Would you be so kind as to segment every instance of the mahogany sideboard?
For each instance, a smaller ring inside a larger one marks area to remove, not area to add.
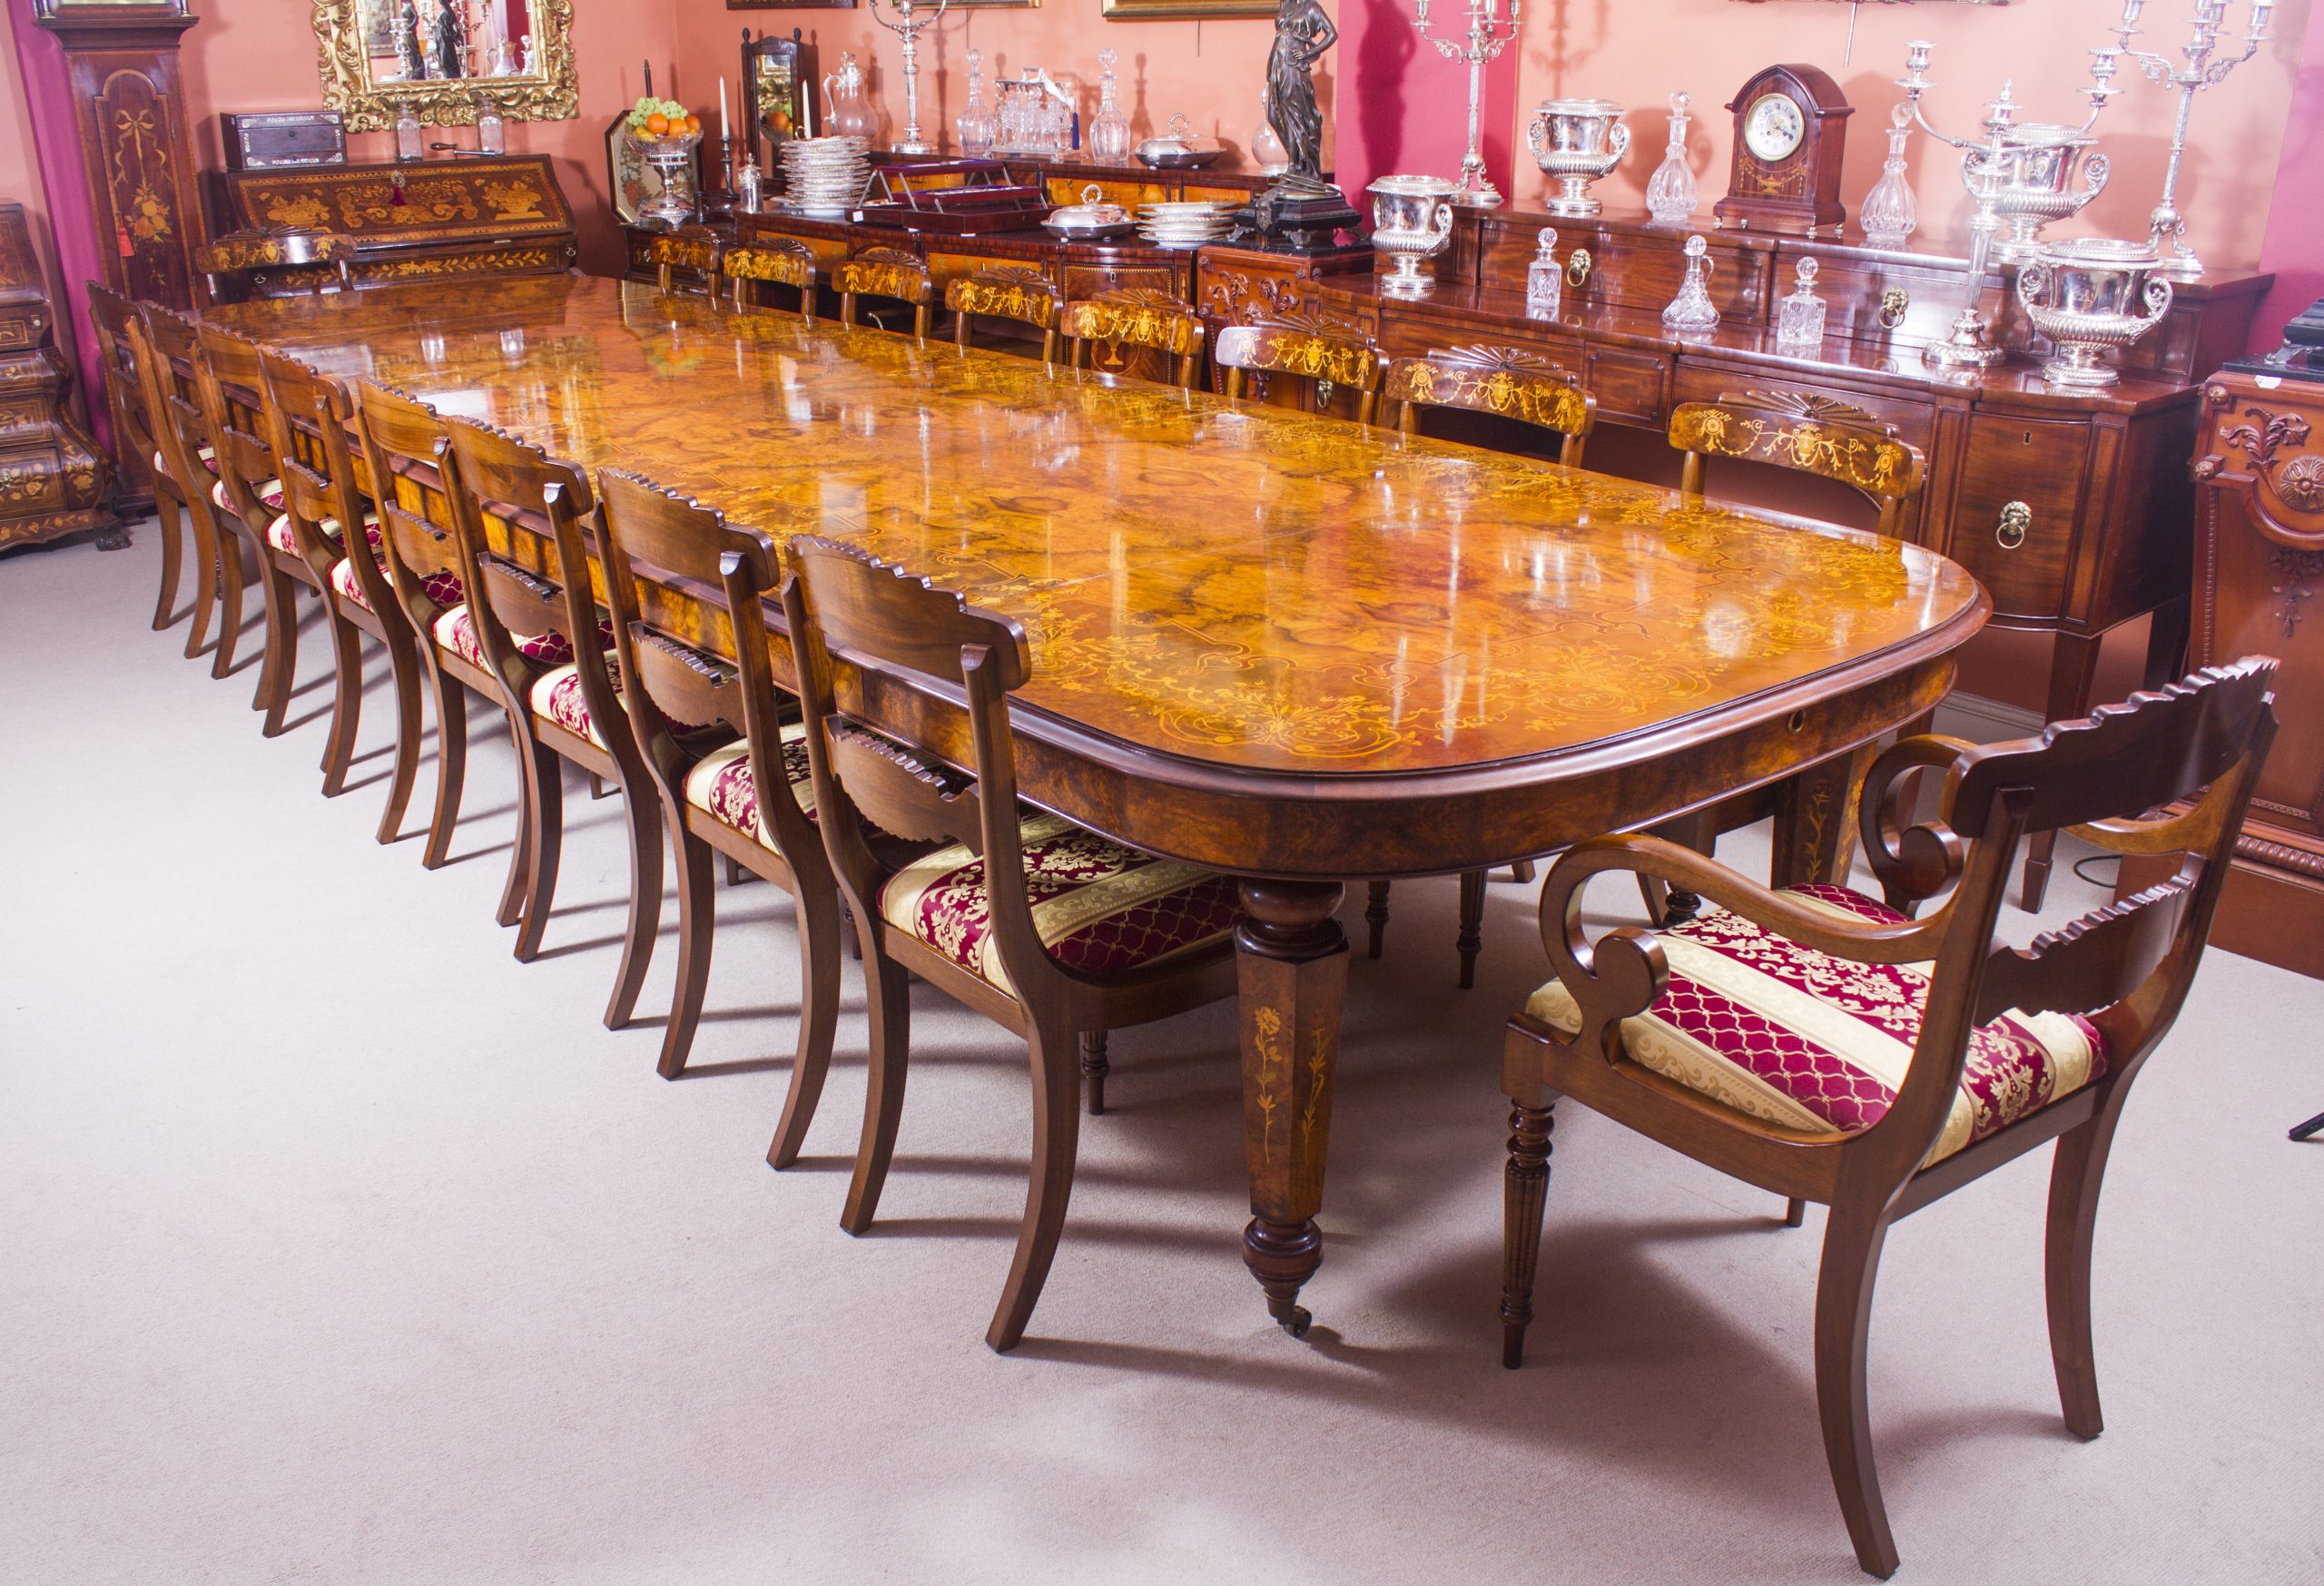
[[[89,529],[106,530],[114,546],[125,545],[110,503],[112,468],[91,438],[74,421],[65,406],[72,381],[69,366],[54,343],[55,320],[25,208],[15,202],[0,202],[0,548],[49,540]]]

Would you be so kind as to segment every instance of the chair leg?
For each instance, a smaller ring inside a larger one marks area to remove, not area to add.
[[[1509,1154],[1504,1183],[1504,1289],[1501,1310],[1503,1325],[1502,1365],[1512,1370],[1521,1365],[1525,1335],[1533,1315],[1531,1298],[1541,1245],[1549,1178],[1555,1097],[1538,1108],[1512,1102]]]
[[[296,596],[294,581],[272,564],[271,556],[261,561],[260,576],[265,613],[265,648],[253,708],[263,712],[262,735],[271,738],[285,730],[285,719],[295,680],[298,654]]]
[[[519,774],[517,832],[512,847],[510,868],[495,919],[502,926],[517,925],[525,916],[536,825],[534,784],[537,774],[534,745],[518,716],[507,716]]]
[[[218,535],[219,593],[212,673],[213,678],[222,678],[231,671],[242,626],[242,608],[247,581],[243,566],[244,545],[239,533],[230,528]]]
[[[680,828],[673,834],[679,852],[678,878],[680,935],[676,981],[656,1072],[667,1080],[682,1075],[698,1026],[714,942],[715,913],[714,896],[714,852],[699,837]]]
[[[1460,917],[1456,946],[1460,955],[1459,987],[1463,990],[1473,989],[1476,959],[1482,948],[1482,928],[1486,890],[1487,872],[1481,871],[1462,872],[1460,881]]]
[[[389,791],[375,838],[383,845],[398,841],[417,774],[422,729],[419,663],[411,635],[399,626],[399,619],[391,614],[383,620],[397,713],[396,741]]]
[[[842,1228],[853,1235],[866,1232],[873,1220],[891,1157],[907,1076],[910,1033],[909,974],[874,940],[863,942],[869,1020],[869,1057],[864,1119],[852,1176],[842,1218]]]
[[[726,884],[732,888],[745,884],[752,877],[736,860],[729,856],[724,862]]]
[[[527,746],[532,762],[531,790],[532,830],[527,859],[523,912],[513,955],[522,963],[536,958],[551,911],[561,858],[563,767],[554,750],[533,740]]]
[[[1081,1069],[1088,1112],[1092,1117],[1103,1116],[1105,1111],[1104,1085],[1110,1068],[1107,1053],[1108,1033],[1105,1029],[1084,1030],[1079,1037]]]
[[[601,800],[610,795],[613,791],[613,785],[608,783],[604,778],[593,772],[587,773],[592,801]]]
[[[174,618],[183,555],[182,536],[175,504],[164,492],[155,490],[156,518],[161,533],[162,563],[160,586],[153,626],[156,631],[165,629]]]
[[[363,674],[359,630],[332,607],[332,596],[323,595],[326,625],[331,639],[334,666],[334,693],[331,723],[321,761],[324,774],[323,795],[331,798],[343,792],[359,722]]]
[[[1828,1463],[1842,1512],[1862,1569],[1883,1580],[1895,1572],[1899,1561],[1878,1484],[1870,1434],[1866,1390],[1866,1344],[1876,1266],[1887,1226],[1884,1212],[1867,1212],[1841,1197],[1830,1207],[1819,1273],[1815,1325],[1815,1358],[1818,1406]]]
[[[652,958],[661,922],[665,850],[659,802],[650,790],[643,767],[625,780],[622,791],[629,841],[632,882],[621,964],[604,1020],[606,1029],[620,1029],[629,1021]]]
[[[1797,1228],[1803,1226],[1806,1202],[1803,1198],[1792,1197],[1787,1199],[1784,1222],[1787,1227]]]
[[[1659,929],[1666,923],[1669,911],[1669,886],[1662,879],[1640,872],[1637,873],[1637,881],[1649,926]]]
[[[187,509],[186,517],[195,572],[192,592],[192,619],[183,654],[188,659],[198,654],[212,638],[212,627],[222,597],[224,576],[219,546],[205,527],[205,519]],[[157,505],[165,501],[167,513],[174,515],[181,509],[174,498],[157,497]]]
[[[1077,1039],[1069,1028],[1049,1019],[1036,1018],[1029,1038],[1032,1074],[1033,1128],[1030,1179],[1014,1259],[987,1335],[988,1346],[1003,1354],[1019,1344],[1044,1286],[1067,1213],[1077,1163],[1080,1091]]]
[[[2103,1114],[2060,1136],[2055,1146],[2046,1232],[2045,1285],[2050,1337],[2064,1420],[2072,1433],[2085,1440],[2099,1436],[2103,1424],[2095,1377],[2090,1294],[2090,1277],[2095,1212],[2112,1131],[2112,1119]]]
[[[817,1108],[832,1058],[841,981],[841,921],[838,894],[830,884],[803,877],[795,901],[795,919],[801,941],[803,990],[798,1038],[789,1092],[766,1159],[778,1171],[795,1163]]]
[[[1512,880],[1521,883],[1529,883],[1535,880],[1537,872],[1535,862],[1530,860],[1521,860],[1513,863],[1511,868]]]
[[[436,793],[427,842],[421,857],[424,869],[440,868],[447,860],[463,793],[468,737],[465,687],[431,659],[426,664],[436,710],[438,745]]]
[[[1384,930],[1390,917],[1389,903],[1392,882],[1386,880],[1374,880],[1369,884],[1365,916],[1368,926],[1368,957],[1376,960],[1382,956]]]

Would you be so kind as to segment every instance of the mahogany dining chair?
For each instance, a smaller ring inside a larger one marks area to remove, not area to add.
[[[84,283],[98,343],[117,469],[123,481],[150,480],[161,539],[162,565],[153,627],[162,631],[176,619],[178,594],[184,565],[184,543],[189,535],[193,541],[192,616],[184,654],[190,658],[203,647],[217,599],[218,569],[207,514],[194,515],[185,506],[188,485],[172,473],[147,397],[133,335],[138,311],[130,300],[94,280]],[[212,478],[204,453],[196,455],[202,469],[192,488],[206,497]]]
[[[1025,326],[1039,334],[1041,357],[1046,363],[1055,363],[1059,347],[1058,326],[1060,295],[1057,288],[1034,268],[998,265],[951,280],[946,287],[945,306],[953,313],[955,344],[965,350],[971,345],[973,322],[980,317]]]
[[[1329,410],[1337,391],[1352,393],[1354,420],[1366,425],[1374,421],[1384,362],[1376,345],[1340,326],[1315,319],[1276,319],[1221,329],[1212,343],[1212,361],[1225,370],[1225,394],[1231,402],[1245,399],[1253,375],[1264,381],[1277,378],[1295,382],[1311,396],[1318,411]]]
[[[832,279],[840,300],[840,320],[843,327],[853,328],[858,324],[859,300],[867,298],[898,303],[911,310],[913,337],[924,341],[932,323],[933,283],[927,264],[912,253],[891,247],[875,247],[834,267]]]
[[[815,316],[818,271],[812,254],[797,240],[786,238],[768,238],[748,244],[727,248],[720,263],[737,309],[763,307],[765,289],[770,286],[783,286],[796,292],[796,309],[801,318],[812,321]]]
[[[1121,352],[1127,348],[1160,355],[1169,360],[1172,382],[1183,389],[1193,389],[1205,340],[1205,323],[1195,310],[1167,294],[1146,289],[1123,289],[1066,303],[1059,314],[1059,331],[1065,340],[1068,368],[1089,367],[1100,373],[1120,373],[1130,368]],[[1098,369],[1097,347],[1108,347],[1118,368],[1110,370]]]
[[[231,671],[240,636],[247,569],[258,566],[258,551],[222,497],[210,420],[196,371],[200,350],[198,334],[191,322],[158,304],[137,304],[130,330],[162,473],[176,487],[175,498],[184,507],[199,555],[205,543],[215,566],[216,610],[211,675],[222,679]],[[194,635],[190,635],[187,655],[192,655],[208,610],[198,596]]]

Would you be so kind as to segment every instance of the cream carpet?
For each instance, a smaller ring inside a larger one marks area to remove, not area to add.
[[[835,1226],[861,1108],[862,990],[851,965],[834,1074],[802,1165],[778,1176],[762,1159],[786,1082],[797,963],[786,901],[764,884],[722,891],[719,951],[693,1078],[665,1084],[652,1071],[675,955],[675,902],[636,1028],[601,1028],[625,876],[615,808],[572,784],[566,868],[544,959],[521,967],[492,919],[514,821],[507,746],[480,730],[453,865],[423,872],[418,835],[374,845],[389,719],[377,652],[358,789],[318,796],[329,646],[309,621],[293,732],[269,743],[248,708],[257,655],[222,684],[147,626],[159,559],[150,527],[127,554],[73,546],[0,558],[0,1582],[937,1582],[1857,1581],[1824,1467],[1807,1353],[1820,1212],[1787,1232],[1779,1205],[1570,1107],[1559,1128],[1531,1364],[1508,1374],[1496,1358],[1502,1140],[1496,1029],[1544,974],[1528,888],[1496,882],[1478,990],[1454,990],[1452,883],[1401,884],[1385,960],[1355,960],[1311,1338],[1273,1328],[1237,1256],[1243,1206],[1239,1091],[1227,1010],[1116,1037],[1110,1116],[1088,1124],[1073,1216],[1030,1340],[1009,1359],[981,1345],[1020,1207],[1029,1118],[1021,1046],[931,994],[916,1001],[917,1065],[881,1228],[852,1240]],[[1873,1425],[1905,1570],[1914,1582],[2312,1581],[2324,1577],[2324,1498],[2314,1408],[2324,1394],[2324,1145],[2290,1145],[2286,1127],[2324,1106],[2324,985],[2213,954],[2177,1035],[2143,1078],[2120,1138],[2098,1235],[2097,1332],[2108,1433],[2085,1446],[2062,1430],[2046,1347],[2039,1263],[2047,1156],[2019,1163],[1901,1226],[1889,1242],[1873,1331]],[[2063,877],[2052,919],[2095,894]]]

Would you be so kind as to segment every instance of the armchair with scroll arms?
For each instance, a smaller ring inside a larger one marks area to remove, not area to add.
[[[1812,1350],[1824,1441],[1841,1509],[1863,1568],[1885,1579],[1899,1562],[1874,1467],[1866,1387],[1867,1324],[1876,1265],[1889,1225],[2023,1154],[2055,1139],[2046,1229],[2046,1298],[2054,1367],[2067,1428],[2086,1440],[2102,1430],[2092,1342],[2090,1267],[2095,1210],[2110,1147],[2132,1079],[2173,1023],[2193,979],[2252,789],[2275,731],[2272,659],[2250,656],[2019,741],[1983,746],[1932,735],[1904,738],[1875,762],[1862,790],[1860,833],[1886,903],[1833,885],[1774,892],[1675,842],[1643,835],[1601,838],[1574,847],[1551,870],[1541,900],[1542,939],[1556,974],[1508,1024],[1502,1085],[1513,1106],[1505,1185],[1504,1365],[1521,1364],[1541,1243],[1554,1101],[1561,1095],[1787,1201],[1791,1226],[1809,1199],[1828,1205]],[[2061,829],[2121,853],[2181,856],[2172,877],[2014,949],[1993,939],[2009,872],[2023,842]],[[1605,871],[1659,875],[1715,903],[1699,920],[1664,932],[1619,928],[1590,945],[1581,925],[1585,883]],[[1923,776],[1944,775],[1938,815],[1912,819]],[[2147,814],[2181,798],[2194,801],[2178,815]],[[1917,906],[1951,889],[1924,919]]]

